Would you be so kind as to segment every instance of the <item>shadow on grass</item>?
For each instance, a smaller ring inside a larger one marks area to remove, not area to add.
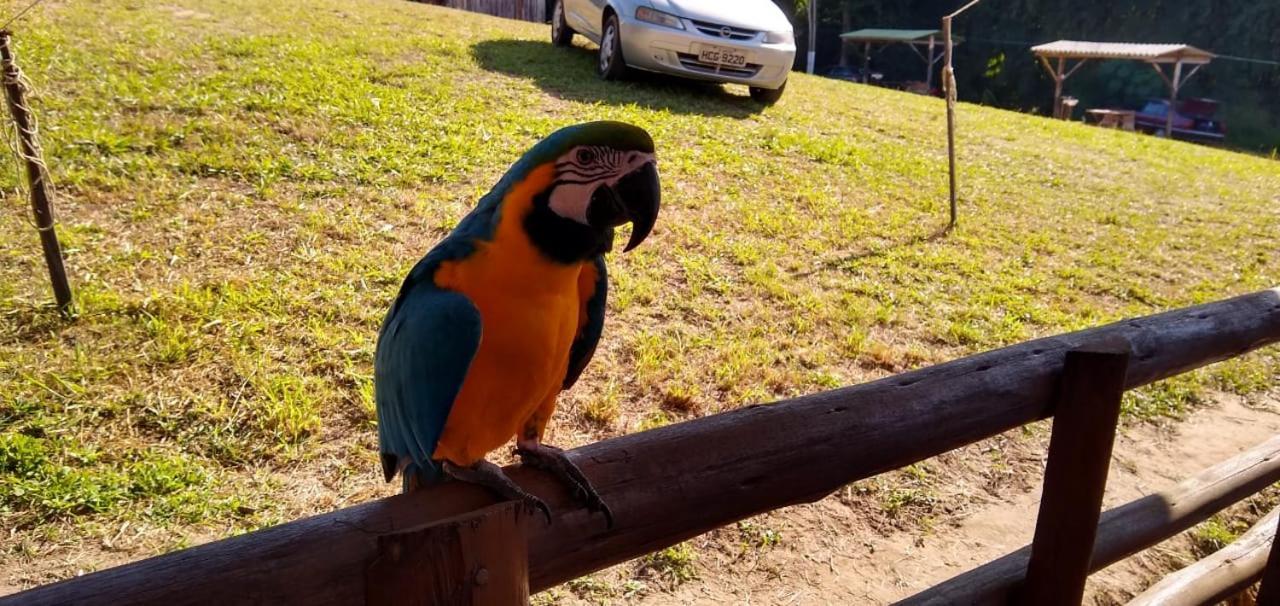
[[[543,90],[561,99],[586,102],[599,102],[615,105],[632,105],[684,114],[746,118],[759,113],[765,107],[744,95],[736,95],[726,91],[722,85],[666,76],[633,70],[624,82],[604,82],[595,75],[596,51],[580,46],[558,48],[549,43],[524,40],[489,40],[473,45],[472,54],[484,69],[533,80]]]
[[[942,227],[929,234],[918,234],[898,241],[870,247],[861,250],[846,252],[836,257],[821,261],[811,269],[793,274],[797,277],[808,277],[825,270],[845,268],[858,261],[881,256],[905,247],[920,245],[937,241],[945,237],[951,231],[946,227]]]
[[[48,340],[57,336],[65,329],[74,324],[78,316],[73,312],[72,316],[65,315],[52,303],[22,303],[0,313],[0,345],[6,345],[26,343],[35,343]]]

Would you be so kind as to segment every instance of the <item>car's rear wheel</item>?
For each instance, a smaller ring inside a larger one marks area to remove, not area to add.
[[[563,0],[555,0],[551,22],[551,37],[553,45],[562,47],[566,47],[571,45],[574,32],[567,23],[563,5]]]
[[[619,23],[617,15],[611,14],[606,19],[600,43],[600,48],[597,69],[598,75],[605,80],[617,80],[622,78],[626,75],[627,71],[621,43]]]
[[[782,85],[776,89],[771,89],[756,87],[750,87],[749,91],[751,98],[757,102],[767,105],[772,105],[779,101],[786,87],[786,81]]]

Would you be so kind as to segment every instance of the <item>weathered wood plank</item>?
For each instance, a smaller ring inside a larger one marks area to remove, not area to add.
[[[1050,415],[1053,391],[1066,351],[1104,340],[1127,339],[1134,349],[1124,386],[1132,388],[1280,341],[1280,292],[1268,290],[1224,301],[1029,342],[861,385],[765,406],[755,406],[588,445],[572,452],[614,513],[616,525],[607,530],[601,518],[570,502],[561,486],[535,470],[511,469],[511,476],[551,505],[556,513],[553,525],[530,522],[530,590],[538,591],[764,511],[821,498],[848,483],[921,460]],[[377,552],[377,536],[415,528],[492,503],[491,497],[477,488],[454,483],[418,493],[387,498],[93,574],[1,599],[0,604],[189,604],[196,603],[349,604],[364,602],[363,569]]]
[[[1261,576],[1277,530],[1277,520],[1280,508],[1269,513],[1249,530],[1227,546],[1190,566],[1168,575],[1129,602],[1127,606],[1198,606],[1217,603],[1246,589]]]
[[[1168,490],[1160,491],[1105,512],[1100,522],[1089,570],[1094,572],[1139,551],[1188,529],[1228,506],[1243,499],[1280,480],[1280,435],[1229,460],[1214,466]],[[902,606],[965,604],[1003,606],[1023,581],[1030,551],[1028,546],[927,589],[898,603]]]
[[[527,544],[525,533],[526,516],[518,504],[507,501],[455,519],[438,523],[420,530],[384,535],[378,538],[378,554],[365,570],[366,604],[373,606],[481,606],[493,604],[520,606],[528,603]]]
[[[1066,354],[1045,473],[1043,493],[1038,514],[1024,590],[1017,595],[1016,603],[1031,606],[1078,606],[1082,601],[1108,474],[1129,354],[1128,343],[1119,343],[1096,351],[1074,350]]]

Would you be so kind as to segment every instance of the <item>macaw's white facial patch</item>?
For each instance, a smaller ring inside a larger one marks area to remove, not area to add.
[[[635,151],[621,151],[605,146],[579,146],[570,149],[556,161],[557,174],[556,181],[549,200],[550,209],[560,216],[584,224],[588,224],[587,213],[593,193],[601,186],[613,187],[624,176],[648,163],[656,162],[653,154]]]
[[[587,224],[587,211],[593,191],[599,186],[595,184],[573,183],[562,183],[555,186],[550,196],[549,205],[553,212],[562,217],[582,223]]]

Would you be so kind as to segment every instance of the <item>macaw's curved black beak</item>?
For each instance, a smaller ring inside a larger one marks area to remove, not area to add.
[[[656,221],[660,204],[660,185],[655,163],[649,162],[620,179],[613,187],[603,185],[596,189],[587,210],[588,223],[594,227],[609,228],[628,222],[632,222],[632,233],[624,252],[632,250],[648,237]]]

